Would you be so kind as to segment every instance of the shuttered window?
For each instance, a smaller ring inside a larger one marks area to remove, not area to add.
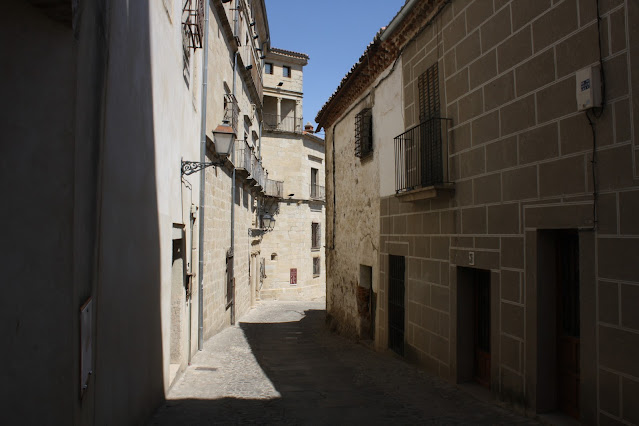
[[[368,157],[373,151],[372,117],[372,111],[369,107],[359,112],[356,116],[356,136],[355,155],[360,158]]]
[[[419,101],[420,123],[431,119],[440,117],[440,98],[438,72],[438,64],[436,63],[429,68],[423,74],[419,76],[418,81]]]

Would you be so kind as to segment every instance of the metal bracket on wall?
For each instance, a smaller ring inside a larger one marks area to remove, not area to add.
[[[205,163],[199,162],[187,161],[181,160],[181,175],[189,175],[197,172],[211,166],[223,166],[224,162],[203,162]]]

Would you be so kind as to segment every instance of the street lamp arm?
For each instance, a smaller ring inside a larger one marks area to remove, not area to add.
[[[213,162],[206,162],[202,163],[202,162],[187,161],[181,160],[181,175],[190,175],[211,166],[223,166],[225,161]]]

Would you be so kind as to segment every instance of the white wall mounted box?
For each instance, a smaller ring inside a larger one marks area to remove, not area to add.
[[[576,76],[576,97],[578,109],[580,111],[586,110],[595,107],[600,107],[602,100],[601,85],[600,68],[593,66],[577,71]]]

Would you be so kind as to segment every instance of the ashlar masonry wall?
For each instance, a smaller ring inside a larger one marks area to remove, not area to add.
[[[491,391],[533,412],[541,410],[544,391],[540,378],[545,374],[541,363],[544,305],[540,295],[544,230],[574,229],[578,233],[580,294],[580,419],[584,423],[639,422],[639,415],[633,403],[639,383],[639,322],[636,314],[639,303],[639,269],[636,264],[639,247],[639,154],[636,133],[639,123],[639,36],[635,28],[639,18],[639,4],[632,1],[600,1],[602,53],[606,87],[605,108],[601,117],[590,116],[595,125],[596,155],[593,174],[593,136],[586,114],[577,111],[575,72],[587,66],[599,66],[599,56],[596,2],[585,0],[544,1],[509,0],[481,1],[455,1],[402,52],[405,128],[418,124],[417,77],[431,65],[438,62],[442,113],[452,119],[448,161],[451,182],[455,184],[454,194],[406,204],[393,195],[381,198],[380,282],[388,282],[388,254],[406,255],[407,296],[406,329],[407,355],[446,378],[460,380],[459,361],[465,355],[458,345],[460,266],[490,271],[490,301]],[[390,158],[379,166],[394,168]]]
[[[273,230],[264,235],[262,249],[265,267],[265,277],[259,292],[261,299],[300,300],[307,300],[324,296],[326,289],[325,282],[326,276],[324,238],[319,248],[312,248],[312,222],[318,223],[322,238],[325,233],[325,216],[324,199],[311,199],[311,167],[318,170],[317,185],[321,185],[325,179],[324,143],[317,137],[298,134],[271,133],[267,132],[263,136],[262,151],[265,165],[269,172],[269,179],[283,181],[283,199],[266,200],[265,205],[274,215],[276,222]],[[313,274],[313,260],[316,256],[320,259],[320,275]],[[290,284],[291,269],[297,269],[297,284]]]

